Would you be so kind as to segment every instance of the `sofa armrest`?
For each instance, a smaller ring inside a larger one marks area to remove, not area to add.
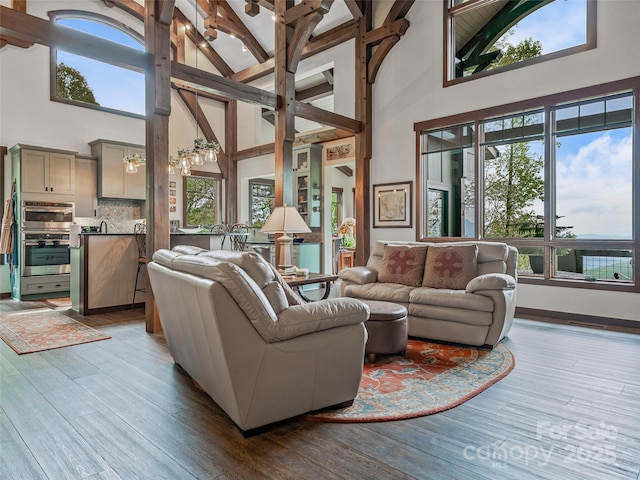
[[[514,278],[509,275],[503,274],[492,273],[490,274],[486,274],[473,278],[467,285],[465,289],[467,293],[472,293],[485,290],[511,290],[516,288],[516,282]]]
[[[302,305],[293,305],[278,314],[276,339],[271,341],[281,341],[286,340],[307,334],[342,326],[361,323],[367,320],[369,316],[369,307],[359,300],[348,298],[336,298],[307,303]]]
[[[377,281],[377,277],[378,273],[375,269],[369,267],[363,266],[358,266],[356,267],[352,267],[341,270],[338,274],[340,279],[359,284],[374,283]]]

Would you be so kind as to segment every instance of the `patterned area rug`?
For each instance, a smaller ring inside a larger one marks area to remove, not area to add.
[[[452,408],[466,401],[506,376],[516,366],[513,354],[504,346],[500,344],[493,350],[425,342],[417,340],[409,340],[406,356],[380,356],[374,365],[366,362],[358,394],[352,406],[344,409],[307,414],[307,419],[329,422],[373,422],[398,420],[428,415]]]
[[[46,303],[53,308],[64,307],[71,307],[72,303],[70,297],[62,297],[58,298],[50,298],[45,300],[45,304]]]
[[[0,336],[17,354],[25,354],[107,339],[111,337],[100,332],[58,312],[50,309],[33,310],[0,314]]]

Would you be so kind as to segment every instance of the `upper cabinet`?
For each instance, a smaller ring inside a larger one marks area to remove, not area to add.
[[[19,144],[11,148],[12,161],[15,172],[20,172],[20,191],[24,193],[64,195],[73,195],[75,191],[75,152]]]
[[[125,172],[126,165],[123,161],[124,156],[137,154],[145,155],[145,146],[107,140],[99,139],[89,143],[92,155],[98,157],[98,197],[116,198],[142,200],[146,200],[146,165],[139,165],[137,173],[129,173]]]
[[[322,161],[321,159],[322,147],[317,145],[310,144],[293,150],[294,186],[294,201],[298,211],[307,224],[311,227],[321,227],[321,175]]]

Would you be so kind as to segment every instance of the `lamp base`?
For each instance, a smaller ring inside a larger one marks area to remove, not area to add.
[[[293,270],[292,259],[292,238],[285,234],[276,239],[276,244],[279,251],[279,263],[277,267],[279,272],[282,274],[295,274],[295,270]]]

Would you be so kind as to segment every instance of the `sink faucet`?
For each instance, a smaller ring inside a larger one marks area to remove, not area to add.
[[[108,233],[108,227],[106,222],[105,221],[101,221],[100,226],[100,233],[105,233],[105,234]],[[103,231],[103,225],[104,227],[104,232]]]

